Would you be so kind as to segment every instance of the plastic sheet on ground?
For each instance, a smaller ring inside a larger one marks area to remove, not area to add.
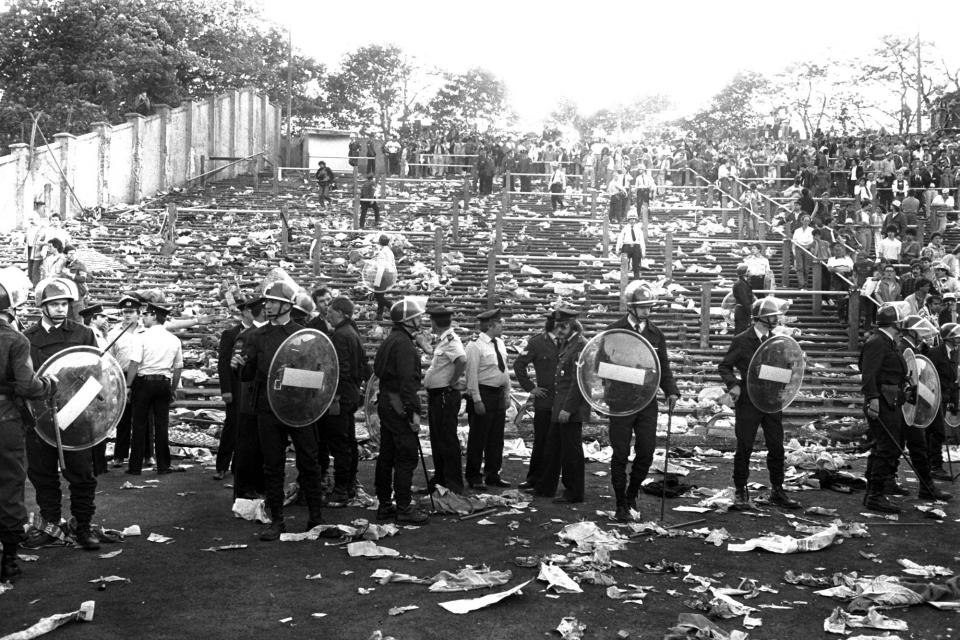
[[[235,517],[250,521],[254,521],[269,525],[272,521],[266,513],[263,499],[252,499],[236,498],[232,508]]]
[[[848,608],[852,611],[861,610],[865,611],[871,606],[908,606],[921,604],[927,600],[918,592],[901,584],[899,577],[882,575],[868,578],[861,578],[854,574],[849,577],[839,574],[843,577],[841,584],[813,592],[818,595],[852,601]]]
[[[437,513],[446,514],[450,514],[465,515],[488,508],[490,506],[487,501],[474,495],[461,495],[448,490],[445,487],[439,486],[433,491],[432,498],[432,504],[429,496],[421,500],[421,504],[433,506]]]
[[[720,627],[701,614],[681,613],[675,626],[668,630],[662,640],[747,640],[748,635],[742,631],[734,630],[728,634]]]
[[[728,544],[727,550],[734,552],[743,552],[760,549],[780,554],[787,554],[818,551],[830,546],[839,533],[839,531],[835,524],[830,526],[810,536],[799,539],[790,536],[770,535],[752,539],[740,544]]]
[[[60,627],[73,621],[88,622],[93,621],[95,609],[95,601],[84,601],[77,611],[49,616],[41,619],[29,628],[4,636],[1,640],[31,640],[51,632]]]
[[[493,605],[513,595],[518,593],[533,580],[529,580],[505,591],[476,598],[468,599],[463,599],[438,603],[441,607],[450,612],[456,614],[464,614]]]
[[[897,562],[901,565],[903,572],[911,575],[929,578],[940,576],[950,577],[955,573],[952,570],[945,567],[934,565],[920,565],[908,559],[900,558]]]
[[[866,628],[895,631],[905,631],[909,628],[905,621],[885,616],[872,608],[863,616],[848,613],[838,606],[824,622],[823,627],[825,632],[836,634],[847,634],[849,628]]]
[[[466,568],[454,574],[447,571],[443,571],[429,579],[432,583],[428,591],[435,592],[449,592],[466,591],[504,585],[512,578],[512,571],[496,571],[485,568],[479,569]]]

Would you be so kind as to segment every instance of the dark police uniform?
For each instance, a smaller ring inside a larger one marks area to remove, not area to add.
[[[530,392],[538,386],[548,391],[543,398],[533,398],[534,412],[533,422],[534,430],[534,439],[531,458],[526,478],[526,482],[532,487],[536,486],[544,470],[545,458],[545,442],[550,428],[553,409],[555,377],[557,370],[559,350],[557,339],[546,332],[533,336],[528,342],[526,348],[514,361],[514,372],[519,384],[525,391]],[[533,363],[536,383],[529,378],[528,368]]]
[[[13,579],[19,572],[15,564],[18,544],[22,541],[27,517],[24,494],[26,477],[25,452],[25,426],[20,409],[14,403],[15,398],[40,398],[51,394],[53,386],[46,380],[36,378],[30,357],[30,342],[12,327],[4,317],[0,316],[0,419],[0,543],[3,547],[3,577]]]
[[[584,502],[585,462],[582,445],[582,424],[590,418],[590,407],[583,397],[577,379],[577,361],[587,341],[579,330],[567,340],[559,353],[549,431],[545,441],[544,470],[535,490],[538,495],[551,496],[555,493],[558,480],[562,480],[564,491],[561,499],[566,502]],[[559,423],[559,414],[562,410],[571,414],[567,423]]]
[[[291,335],[304,328],[291,321],[283,325],[267,324],[250,332],[243,347],[244,364],[240,374],[241,381],[253,381],[252,397],[253,406],[256,411],[258,431],[262,455],[266,497],[265,503],[274,522],[282,521],[283,516],[286,451],[288,439],[292,441],[296,454],[296,464],[309,509],[309,524],[321,523],[321,498],[320,475],[317,460],[317,445],[315,429],[289,427],[280,421],[271,410],[267,396],[267,376],[271,362],[281,344]]]
[[[905,398],[903,388],[907,378],[907,367],[901,352],[897,347],[895,340],[882,330],[878,330],[867,339],[861,351],[859,366],[862,378],[862,389],[865,400],[879,399],[879,414],[878,419],[868,417],[868,425],[874,444],[868,459],[867,470],[868,491],[870,495],[883,495],[885,483],[893,481],[897,469],[900,452],[898,445],[903,436],[903,421],[901,408]]]
[[[732,294],[736,304],[734,311],[734,331],[735,335],[739,334],[746,330],[750,324],[750,319],[751,307],[754,300],[753,289],[745,277],[741,276],[733,286],[732,290]]]
[[[237,407],[237,426],[234,456],[234,498],[254,498],[265,493],[263,462],[263,455],[260,447],[255,400],[255,384],[253,380],[244,380],[240,378],[239,369],[235,370],[238,381],[237,390],[237,397],[233,400]],[[245,344],[255,330],[264,325],[255,325],[241,330],[237,337],[234,351],[242,353]]]
[[[735,405],[735,432],[737,440],[733,474],[735,486],[739,489],[745,488],[749,477],[749,465],[758,427],[763,429],[765,444],[768,450],[766,461],[772,488],[781,488],[784,480],[784,460],[782,412],[766,413],[757,408],[749,396],[746,384],[747,370],[751,360],[762,342],[755,327],[751,327],[735,336],[718,368],[722,380],[728,390],[739,384],[740,392]]]
[[[641,484],[646,477],[655,452],[658,405],[655,399],[639,412],[625,416],[610,416],[610,439],[613,450],[611,461],[611,480],[616,496],[617,504],[632,504],[638,495]],[[648,317],[642,331],[638,331],[636,326],[631,323],[629,314],[608,326],[606,330],[625,329],[638,333],[650,343],[657,355],[661,372],[660,387],[667,397],[680,395],[669,364],[665,335]],[[631,442],[634,437],[635,458],[632,465],[628,487],[626,471]]]
[[[929,464],[932,470],[943,474],[943,446],[945,439],[945,429],[944,416],[947,410],[956,410],[958,402],[958,358],[960,352],[958,348],[948,349],[947,344],[943,343],[930,350],[927,355],[936,368],[940,380],[941,392],[941,404],[939,412],[934,420],[925,431]]]
[[[338,387],[332,404],[320,421],[320,429],[333,457],[334,477],[334,487],[339,500],[352,494],[358,468],[359,454],[355,430],[355,414],[360,401],[360,388],[371,372],[359,334],[352,319],[347,318],[333,329],[331,340],[337,353],[339,368]]]
[[[230,362],[235,350],[237,339],[240,334],[245,328],[243,324],[239,322],[222,332],[219,342],[217,363],[218,377],[221,394],[231,394],[232,398],[231,402],[225,404],[225,416],[223,428],[220,435],[216,462],[216,473],[221,476],[232,468],[239,416],[239,409],[240,383],[238,374],[231,366]]]
[[[378,414],[381,425],[381,444],[375,472],[375,487],[381,510],[393,503],[394,498],[399,511],[409,507],[412,499],[412,480],[418,457],[418,433],[411,426],[414,414],[421,415],[420,401],[417,393],[421,385],[421,362],[411,335],[403,326],[395,325],[378,350],[374,362],[374,372],[379,378]]]
[[[36,491],[36,500],[42,517],[47,523],[60,524],[62,494],[60,478],[60,472],[70,485],[71,513],[77,522],[78,529],[89,527],[95,512],[94,499],[98,482],[93,472],[93,458],[89,451],[63,451],[65,467],[61,470],[57,448],[44,442],[34,430],[30,430],[26,437],[28,476]],[[33,366],[38,369],[52,356],[70,347],[79,345],[97,347],[95,335],[91,329],[67,319],[58,327],[45,328],[41,320],[23,332],[30,342]]]

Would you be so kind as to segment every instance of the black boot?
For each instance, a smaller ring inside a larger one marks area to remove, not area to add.
[[[918,493],[920,499],[944,501],[948,501],[952,498],[952,494],[942,490],[936,486],[931,477],[928,477],[921,482],[921,486]]]
[[[745,510],[749,510],[751,506],[748,488],[744,486],[742,487],[736,487],[735,492],[735,499],[731,509],[740,511]]]
[[[279,540],[281,534],[286,532],[286,528],[283,519],[283,515],[272,517],[272,522],[269,528],[264,531],[260,534],[260,540],[267,542],[275,541]]]
[[[18,543],[5,542],[3,545],[2,558],[0,561],[0,582],[14,582],[23,574],[17,563],[17,559]]]
[[[100,539],[97,533],[92,530],[90,523],[83,523],[77,525],[75,536],[76,544],[80,547],[85,550],[91,551],[100,549]]]
[[[774,487],[771,491],[769,499],[769,503],[788,509],[797,509],[801,508],[801,503],[798,501],[792,498],[784,491],[782,487]]]
[[[892,477],[887,479],[884,483],[882,492],[887,495],[900,496],[906,496],[910,495],[910,491],[897,482],[896,477]]]
[[[884,494],[883,487],[883,483],[881,482],[869,488],[864,504],[867,509],[883,513],[898,514],[901,510],[899,506],[893,502]]]

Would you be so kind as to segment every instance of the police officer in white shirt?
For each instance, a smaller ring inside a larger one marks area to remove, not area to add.
[[[616,251],[620,255],[628,257],[634,280],[639,279],[640,270],[642,266],[641,262],[645,254],[645,246],[642,223],[640,223],[636,208],[631,207],[626,216],[626,222],[621,230],[617,240]]]
[[[140,323],[140,310],[143,304],[138,298],[130,294],[123,294],[118,303],[122,318],[121,324],[111,329],[107,335],[107,344],[112,344],[109,351],[119,363],[123,371],[127,372],[130,362],[130,354],[138,340],[137,335],[144,330]],[[128,393],[127,402],[116,430],[113,455],[113,467],[120,467],[124,465],[129,454],[131,435],[131,419],[132,409],[131,398]],[[152,458],[152,440],[148,429],[145,435],[143,454],[144,458]]]
[[[129,354],[130,362],[127,371],[127,383],[132,393],[132,445],[127,474],[140,475],[142,468],[145,435],[151,416],[153,417],[157,470],[158,475],[172,472],[168,440],[169,408],[179,384],[183,363],[181,341],[163,327],[171,308],[160,302],[147,302],[143,316],[144,331],[140,334]]]
[[[427,307],[426,313],[430,316],[433,333],[439,336],[433,351],[431,363],[424,376],[424,385],[428,393],[428,412],[430,437],[434,467],[433,484],[442,486],[457,493],[463,493],[463,483],[460,446],[457,434],[458,419],[461,403],[462,376],[466,367],[466,353],[462,342],[451,325],[452,311],[439,305]]]
[[[467,410],[470,427],[468,439],[465,475],[471,489],[484,490],[489,486],[505,488],[511,485],[499,476],[502,465],[503,440],[507,403],[509,399],[510,384],[505,347],[501,338],[503,327],[501,310],[494,308],[478,315],[480,336],[466,347]]]

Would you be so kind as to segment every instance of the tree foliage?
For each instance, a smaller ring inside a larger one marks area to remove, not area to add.
[[[149,112],[153,104],[179,105],[184,100],[212,95],[226,90],[250,87],[266,92],[273,101],[279,100],[286,92],[287,41],[283,32],[265,22],[258,8],[247,0],[15,0],[0,18],[0,84],[6,91],[0,107],[0,145],[25,140],[29,134],[32,114],[43,114],[41,125],[48,132],[86,133],[93,121],[119,122],[130,111]],[[314,104],[323,66],[304,56],[294,56],[294,92],[300,105]]]
[[[443,73],[444,83],[426,106],[427,113],[437,127],[443,130],[451,129],[485,131],[501,126],[511,115],[508,105],[505,85],[493,73],[481,68],[474,68],[462,73]]]
[[[698,135],[717,137],[739,136],[748,129],[760,126],[770,114],[769,98],[773,88],[771,81],[761,74],[754,72],[741,72],[736,75],[727,86],[711,99],[710,103],[688,120],[688,124]]]

